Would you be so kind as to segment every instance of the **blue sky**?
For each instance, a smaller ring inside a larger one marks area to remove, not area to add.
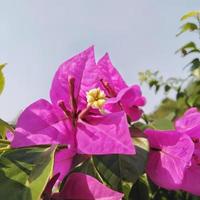
[[[49,98],[49,90],[53,76],[59,64],[91,45],[94,44],[97,58],[108,51],[114,64],[129,84],[138,83],[138,72],[143,71],[147,69],[158,70],[167,77],[174,76],[185,76],[182,68],[188,61],[174,54],[175,50],[187,41],[192,39],[191,34],[176,38],[176,34],[180,25],[179,19],[186,12],[199,9],[200,4],[199,0],[170,0],[166,1],[156,0],[84,0],[45,0],[41,1],[37,0],[9,0],[5,1],[1,0],[0,25],[0,63],[8,62],[8,64],[4,71],[6,78],[6,87],[4,92],[0,98],[0,116],[8,121],[14,119],[18,113],[31,103],[40,98]],[[156,95],[146,87],[142,87],[144,95],[148,96],[148,102],[145,111],[148,112],[154,109],[158,104],[162,95]]]

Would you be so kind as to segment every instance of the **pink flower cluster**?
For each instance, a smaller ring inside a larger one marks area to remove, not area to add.
[[[148,138],[150,145],[150,152],[148,161],[147,166],[147,173],[152,180],[158,185],[164,188],[176,190],[179,189],[192,193],[196,195],[200,195],[200,112],[198,112],[196,108],[190,108],[182,117],[176,120],[175,125],[175,130],[160,131],[158,130],[146,130],[145,132]]]
[[[73,159],[75,155],[80,154],[92,155],[109,154],[135,154],[135,149],[133,145],[129,131],[128,117],[129,121],[137,121],[141,116],[142,110],[139,108],[145,104],[145,99],[141,93],[140,87],[136,85],[128,86],[124,81],[118,72],[113,66],[107,54],[100,59],[96,64],[95,60],[93,46],[63,63],[58,69],[53,80],[50,92],[50,96],[51,102],[41,99],[35,102],[25,109],[20,116],[17,122],[14,137],[11,143],[13,148],[56,144],[62,147],[55,155],[54,174],[60,174],[59,181],[62,181],[64,177],[68,174],[73,164]],[[89,199],[121,199],[123,195],[106,187],[90,176],[79,173],[75,173],[70,175],[61,193],[55,195],[57,199],[63,199],[63,197],[73,200],[72,196],[78,199],[82,197]]]

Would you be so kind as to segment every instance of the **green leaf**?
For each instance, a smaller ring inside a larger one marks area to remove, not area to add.
[[[200,62],[199,58],[194,58],[196,59],[193,59],[190,63],[185,66],[186,67],[190,66],[190,70],[192,71],[200,67]]]
[[[147,127],[148,129],[148,125],[145,124],[141,122],[137,122],[133,124],[132,124],[130,128],[129,126],[129,130],[131,134],[131,137],[145,137],[144,131]],[[143,115],[143,118],[147,116]],[[146,119],[147,121],[149,120],[147,119]]]
[[[134,138],[134,142],[136,147],[136,155],[115,155],[95,156],[93,157],[95,166],[101,176],[105,182],[109,184],[112,188],[119,191],[123,191],[123,182],[135,183],[137,180],[139,176],[143,174],[146,166],[147,157],[148,153],[148,143],[146,139],[142,138]]]
[[[200,79],[200,68],[196,68],[196,69],[192,71],[192,75],[198,79]]]
[[[165,85],[164,90],[166,93],[169,92],[169,91],[171,88],[169,85]]]
[[[123,200],[124,198],[125,200],[129,198],[129,195],[133,184],[132,183],[124,182],[122,184],[122,189],[124,196]]]
[[[176,53],[181,52],[183,56],[185,56],[192,53],[199,53],[200,51],[197,47],[195,43],[194,42],[190,42],[186,44],[176,51]]]
[[[200,11],[191,11],[185,14],[185,15],[181,17],[181,21],[185,20],[191,17],[199,17],[200,15]]]
[[[163,119],[158,119],[153,122],[152,124],[154,128],[161,130],[170,130],[174,129],[173,123],[172,120],[167,119],[165,118],[161,118]]]
[[[8,200],[39,200],[42,193],[49,179],[52,174],[55,148],[47,148],[49,149],[41,148],[22,148],[20,149],[15,149],[9,150],[3,153],[0,158],[0,198]]]
[[[4,88],[5,84],[5,80],[2,70],[5,66],[7,64],[0,64],[0,94],[1,94]]]
[[[138,179],[136,183],[133,185],[129,195],[129,199],[132,200],[147,200],[151,199],[149,197],[149,192],[148,185],[145,180],[144,181],[141,177],[140,179]]]
[[[186,24],[182,25],[180,29],[182,30],[176,35],[178,36],[187,31],[193,31],[198,29],[198,26],[194,23],[187,22],[189,23],[184,23]]]
[[[176,105],[177,107],[176,103],[177,102],[171,99],[167,98],[163,100],[159,106],[149,117],[150,118],[154,120],[159,119],[166,118],[164,117],[171,115],[169,116],[175,115]]]
[[[157,80],[153,79],[154,80],[150,80],[149,85],[150,88],[154,86],[156,86],[154,87],[158,86],[158,84],[159,84]]]
[[[194,42],[190,42],[186,44],[181,48],[184,49],[196,49],[197,48],[195,43]]]
[[[8,123],[0,118],[0,134],[1,138],[5,138],[6,132],[8,130],[12,132],[14,132],[14,130],[12,126]]]
[[[103,182],[101,177],[98,172],[94,164],[93,158],[91,157],[80,164],[72,171],[75,172],[81,172],[92,176],[96,178],[102,182]]]

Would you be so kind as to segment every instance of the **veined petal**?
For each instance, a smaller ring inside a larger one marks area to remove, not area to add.
[[[64,199],[79,200],[83,199],[92,200],[121,200],[123,196],[123,194],[112,190],[101,183],[97,180],[91,176],[81,173],[72,173],[68,178],[64,186],[59,195],[59,199]]]
[[[84,90],[86,86],[92,82],[90,79],[91,78],[93,74],[89,77],[88,78],[88,82],[86,82],[85,78],[83,81],[82,78],[88,75],[92,70],[96,66],[94,56],[94,51],[93,47],[91,47],[86,50],[68,60],[61,65],[57,71],[54,77],[51,88],[50,93],[51,100],[54,105],[55,105],[61,100],[65,101],[65,105],[69,110],[71,109],[70,102],[70,96],[69,79],[71,78],[75,78],[74,89],[74,96],[77,100],[78,99],[81,86]],[[87,67],[87,74],[86,72],[87,75],[84,75],[84,71]]]
[[[162,149],[164,145],[165,146],[171,146],[175,145],[178,141],[182,134],[174,130],[160,130],[146,129],[144,133],[146,134],[151,147],[153,148]]]
[[[74,145],[74,137],[72,128],[70,122],[66,118],[63,112],[55,107],[46,100],[41,99],[36,102],[32,104],[23,111],[19,118],[17,122],[13,141],[11,142],[12,147],[22,147],[35,145],[56,144],[63,144]]]
[[[195,138],[200,138],[200,112],[198,112],[197,108],[190,108],[185,112],[183,116],[176,120],[175,124],[176,130],[180,132],[184,132],[190,136],[190,137]]]
[[[88,123],[84,121],[79,121],[77,127],[77,131],[76,135],[78,146],[78,152],[84,154],[135,154],[135,149],[132,143],[128,127],[126,116],[123,112],[119,112],[115,113],[111,113],[104,116],[88,116],[87,119]]]
[[[151,149],[148,160],[147,165],[147,172],[148,176],[152,179],[152,181],[161,187],[168,189],[180,189],[184,177],[184,173],[187,167],[190,165],[193,152],[194,152],[194,145],[190,137],[184,134],[181,134],[175,131],[161,131],[149,130],[144,133],[146,133],[150,143],[150,149]]]
[[[106,53],[98,62],[97,64],[98,68],[100,71],[99,78],[108,83],[115,91],[117,93],[122,89],[127,87],[127,84],[126,84],[117,70],[112,64],[108,54]]]

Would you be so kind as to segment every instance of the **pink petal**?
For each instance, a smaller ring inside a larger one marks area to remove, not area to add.
[[[190,164],[191,159],[194,151],[194,145],[191,139],[187,136],[174,131],[161,131],[149,130],[145,132],[149,140],[151,149],[148,160],[147,167],[147,172],[148,176],[152,179],[152,181],[161,187],[168,189],[179,189],[181,185],[184,175],[185,170]]]
[[[71,78],[75,78],[75,82],[74,89],[75,89],[74,94],[76,99],[78,99],[81,86],[84,90],[93,80],[94,79],[90,80],[93,75],[93,71],[90,77],[88,79],[88,83],[86,80],[82,80],[83,76],[83,74],[85,78],[92,70],[90,69],[95,69],[96,63],[95,65],[94,52],[93,47],[91,47],[77,55],[66,61],[60,66],[55,75],[53,81],[51,88],[50,95],[52,103],[55,105],[62,99],[65,103],[66,107],[70,110],[71,108],[70,104],[69,79]],[[85,76],[84,74],[84,70],[88,67],[87,72]],[[96,77],[93,78],[96,79]],[[85,93],[84,96],[86,95]]]
[[[116,69],[112,64],[108,54],[106,54],[98,61],[97,65],[99,70],[100,70],[100,74],[99,77],[104,81],[109,83],[109,84],[115,91],[117,93],[122,89],[126,87],[127,87],[127,85],[124,81],[119,73]]]
[[[87,119],[88,123],[83,121],[79,121],[77,127],[77,134],[76,132],[79,153],[86,154],[135,154],[135,149],[132,143],[125,114],[122,111],[117,113],[112,113],[104,116],[88,117]]]
[[[142,111],[142,110],[137,107],[140,106],[144,106],[146,102],[145,98],[143,97],[139,86],[137,85],[132,85],[134,86],[127,87],[121,90],[116,97],[110,98],[108,99],[106,104],[104,108],[112,112],[114,112],[119,111],[123,109],[130,118],[134,121],[138,120],[141,116],[143,112]]]
[[[63,112],[52,106],[48,101],[42,99],[32,104],[23,111],[18,120],[15,131],[14,138],[11,144],[13,148],[14,147],[20,147],[36,145],[55,144],[68,144],[72,145],[74,138],[73,133],[70,122],[66,118]]]
[[[90,200],[121,200],[123,196],[123,194],[112,190],[104,185],[94,178],[92,176],[86,175],[82,173],[74,173],[70,175],[65,184],[63,190],[62,190],[60,195],[60,199],[83,200],[85,199]]]
[[[130,117],[132,121],[136,121],[140,119],[140,118],[143,113],[143,111],[137,107],[136,106],[130,107],[126,107],[126,106],[123,108],[126,114]]]
[[[184,178],[181,189],[182,189],[195,195],[200,195],[200,144],[199,142],[195,142],[195,149],[193,154],[192,163],[191,161],[191,166],[186,169],[185,173]]]
[[[179,132],[184,132],[190,136],[191,137],[195,138],[199,138],[200,136],[200,112],[195,108],[189,108],[182,117],[176,120],[175,124],[176,130],[181,131]]]
[[[186,169],[184,178],[183,183],[181,189],[188,192],[193,194],[196,195],[200,196],[200,166],[196,164],[192,164],[189,168]]]
[[[72,164],[73,158],[76,153],[74,150],[70,149],[65,149],[63,150],[58,151],[60,152],[56,152],[55,157],[54,171],[54,175],[58,173],[60,173],[60,175],[58,179],[59,182],[61,182],[66,175],[67,175],[71,168]]]
[[[123,89],[118,93],[117,97],[111,98],[108,101],[109,105],[111,103],[113,104],[119,102],[125,104],[130,107],[131,106],[144,106],[146,102],[145,98],[142,95],[140,87],[137,85],[132,85],[134,86],[127,87]]]
[[[178,141],[182,134],[177,132],[178,131],[172,130],[158,130],[146,129],[145,131],[145,135],[146,134],[151,147],[160,149],[164,147],[162,146],[171,146],[175,145]]]

